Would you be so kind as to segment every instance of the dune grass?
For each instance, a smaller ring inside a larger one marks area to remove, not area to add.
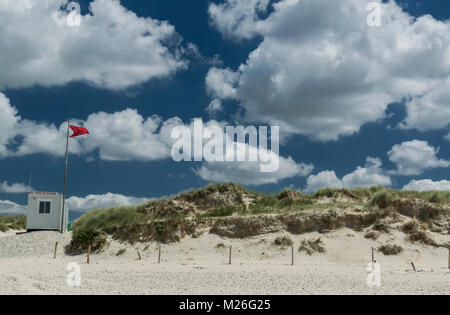
[[[98,210],[94,210],[82,216],[74,223],[72,231],[72,237],[71,250],[82,250],[86,249],[88,245],[92,245],[95,250],[101,249],[106,243],[106,234],[112,234],[118,229],[125,229],[130,226],[145,223],[147,219],[144,214],[145,209],[145,205],[141,205],[139,206],[132,206],[116,207]]]
[[[241,216],[298,212],[309,210],[326,211],[337,214],[338,209],[351,209],[361,211],[377,211],[380,220],[386,217],[393,217],[397,212],[395,208],[395,201],[404,198],[420,199],[437,204],[450,203],[450,192],[431,191],[427,192],[397,191],[379,186],[351,189],[338,189],[328,188],[322,189],[311,195],[305,195],[298,191],[285,190],[277,194],[256,193],[236,184],[221,184],[219,185],[209,185],[202,189],[192,190],[175,196],[152,200],[145,204],[137,206],[117,207],[90,211],[77,220],[73,226],[72,249],[86,249],[88,244],[101,248],[106,242],[106,235],[122,240],[133,242],[148,240],[163,242],[177,241],[186,234],[191,235],[199,225],[214,219],[233,216]],[[183,212],[184,207],[188,207],[188,211]],[[325,197],[330,200],[319,200]],[[376,229],[382,229],[377,224]]]
[[[417,219],[415,219],[415,218],[411,220],[402,225],[401,229],[404,233],[408,235],[408,240],[411,242],[419,242],[423,244],[434,246],[436,246],[436,243],[427,232],[427,226],[424,224],[420,224]]]
[[[401,253],[403,251],[403,247],[399,245],[393,244],[384,244],[380,246],[379,246],[377,250],[387,256],[397,255]]]
[[[145,205],[138,206],[132,206],[114,207],[103,209],[90,211],[89,213],[82,216],[76,221],[73,227],[73,231],[76,232],[80,230],[101,230],[107,233],[111,232],[115,227],[126,226],[136,224],[145,223],[148,219],[145,215]]]
[[[372,200],[375,202],[382,202],[383,199],[388,201],[400,198],[420,199],[432,203],[450,203],[450,191],[425,191],[421,192],[417,191],[397,190],[386,188],[382,186],[373,186],[371,187],[366,187],[351,189],[344,188],[340,189],[334,188],[324,188],[319,190],[312,195],[315,198],[325,197],[330,198],[341,196],[351,197],[355,199],[365,199]]]
[[[387,208],[397,197],[390,191],[386,189],[382,189],[384,190],[380,190],[373,194],[370,203],[373,206],[377,206],[381,209]]]
[[[311,256],[316,253],[326,253],[326,250],[323,242],[320,236],[319,238],[307,240],[302,240],[300,247],[298,249],[299,252],[305,252],[310,256]]]
[[[246,188],[241,185],[233,183],[226,183],[222,184],[209,184],[205,187],[200,189],[192,189],[188,191],[182,192],[170,198],[177,198],[188,201],[195,201],[199,200],[204,199],[210,195],[216,193],[223,193],[232,191],[236,192],[237,201],[243,203],[243,198],[244,194],[255,196],[259,195],[259,193],[254,192]]]
[[[116,239],[133,243],[140,241],[156,241],[161,243],[178,241],[185,234],[194,232],[192,224],[187,218],[179,216],[174,216],[162,218],[153,217],[146,214],[146,205],[122,207],[115,207],[91,211],[78,219],[74,224],[70,251],[85,250],[90,244],[94,250],[100,250],[107,244],[107,234]]]
[[[215,208],[205,213],[197,215],[197,218],[211,218],[226,217],[231,216],[236,213],[241,213],[245,212],[245,208],[238,206],[223,206],[225,207],[221,207]]]
[[[286,236],[280,236],[275,239],[273,243],[274,246],[283,247],[289,247],[294,245],[294,241],[292,239],[289,235],[284,235]]]
[[[22,230],[26,229],[26,216],[22,215],[18,215],[20,216],[0,216],[0,232],[6,232],[10,230]]]

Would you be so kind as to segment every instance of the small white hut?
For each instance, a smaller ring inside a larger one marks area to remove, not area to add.
[[[45,192],[33,192],[28,194],[28,198],[27,231],[38,230],[54,230],[62,232],[67,231],[68,213],[68,208],[66,203],[64,211],[62,211],[63,196],[62,194]]]

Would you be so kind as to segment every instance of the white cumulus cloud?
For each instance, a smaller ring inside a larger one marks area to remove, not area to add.
[[[254,36],[258,33],[259,20],[259,16],[267,11],[269,0],[247,0],[243,1],[239,0],[230,0],[220,4],[210,3],[208,10],[210,16],[212,25],[226,37],[236,39],[248,39]]]
[[[307,185],[305,191],[305,192],[312,193],[322,188],[342,188],[342,181],[337,177],[335,172],[333,171],[324,171],[314,175],[312,175],[307,178]]]
[[[13,194],[20,193],[25,193],[29,191],[29,189],[27,185],[20,183],[9,183],[6,181],[2,182],[0,182],[0,192],[5,193],[15,193]],[[31,191],[34,189],[30,188],[30,192]]]
[[[150,198],[139,198],[135,197],[127,196],[120,194],[107,193],[105,194],[100,194],[96,195],[94,194],[88,195],[84,197],[71,197],[67,199],[68,206],[70,211],[85,212],[94,209],[98,209],[111,207],[118,206],[125,206],[138,205],[146,203]]]
[[[444,160],[437,157],[439,150],[431,146],[425,141],[413,140],[396,145],[388,152],[388,156],[391,161],[396,164],[397,170],[390,172],[394,174],[407,176],[418,175],[422,174],[425,170],[435,168],[446,168],[450,166],[450,161]]]
[[[187,66],[187,62],[182,57],[181,39],[172,25],[164,21],[160,21],[147,17],[139,17],[133,12],[128,10],[121,5],[119,0],[95,0],[90,3],[88,14],[81,16],[81,25],[77,27],[70,27],[67,22],[68,13],[66,9],[69,0],[1,0],[0,5],[0,89],[29,87],[37,84],[44,86],[62,85],[74,81],[85,81],[98,87],[110,89],[122,89],[142,83],[150,79],[166,77]]]
[[[450,141],[450,131],[444,138],[445,140]]]
[[[22,215],[27,213],[27,207],[8,200],[0,200],[0,215]]]
[[[8,153],[8,148],[7,146],[10,142],[12,138],[14,138],[16,134],[15,129],[20,118],[17,114],[16,108],[12,107],[8,98],[4,94],[0,92],[0,157],[4,156]]]
[[[382,161],[378,158],[367,157],[365,167],[358,166],[356,170],[346,175],[341,179],[337,177],[334,171],[325,171],[318,174],[309,176],[307,179],[307,184],[304,192],[312,193],[319,189],[328,187],[333,188],[340,188],[344,187],[349,188],[364,187],[368,187],[376,185],[389,186],[393,185],[390,177],[382,168]]]
[[[159,133],[162,122],[161,118],[157,116],[153,116],[145,118],[133,109],[127,109],[123,111],[110,114],[102,112],[91,114],[83,124],[90,131],[90,135],[82,139],[83,149],[90,152],[98,148],[101,160],[120,161],[139,160],[144,161],[159,160],[169,156],[169,149],[168,144],[164,143]]]
[[[403,187],[403,190],[425,191],[439,190],[444,191],[450,191],[450,181],[447,180],[435,181],[429,179],[425,179],[423,180],[413,180],[409,183]]]
[[[207,107],[205,110],[210,116],[213,116],[222,111],[223,111],[223,106],[221,101],[217,99],[214,99]]]
[[[250,1],[244,6],[240,1],[226,0],[221,5],[210,4],[210,16],[215,27],[224,34],[243,39],[258,35],[262,37],[262,42],[232,74],[229,69],[212,69],[206,84],[214,97],[235,97],[245,110],[244,121],[263,121],[282,126],[284,132],[304,135],[314,140],[327,141],[357,133],[364,124],[385,119],[388,104],[407,99],[407,117],[400,127],[424,130],[442,128],[450,123],[449,101],[450,45],[450,21],[438,21],[428,14],[414,19],[394,2],[381,3],[382,27],[370,27],[367,23],[367,5],[374,0],[283,0],[273,4],[273,11],[265,19],[254,13],[261,7],[261,1]],[[246,9],[246,14],[232,14]]]
[[[206,181],[221,183],[228,182],[233,182],[245,185],[254,186],[266,184],[275,184],[285,179],[301,176],[303,177],[309,175],[314,168],[311,164],[299,163],[295,162],[290,156],[286,158],[279,156],[279,169],[275,172],[261,172],[261,162],[253,162],[247,161],[241,162],[237,161],[229,162],[204,162],[200,168],[195,170],[196,174]]]
[[[238,74],[229,69],[220,69],[213,67],[208,72],[205,80],[206,82],[207,92],[211,95],[220,99],[225,99],[237,97],[236,96],[237,91],[235,87],[237,83],[238,78]]]
[[[85,126],[90,131],[90,135],[70,140],[70,153],[79,155],[92,153],[97,150],[101,160],[118,161],[129,161],[133,160],[148,161],[164,159],[170,156],[170,143],[168,138],[162,133],[173,122],[182,124],[181,120],[174,118],[163,122],[159,116],[153,116],[145,118],[134,109],[127,109],[119,112],[111,113],[100,112],[93,113],[85,120],[73,119],[72,124]],[[58,126],[44,122],[39,122],[21,119],[16,110],[5,96],[0,91],[0,120],[4,120],[4,124],[0,125],[0,157],[26,156],[32,154],[46,154],[54,156],[63,156],[65,152],[67,122]]]

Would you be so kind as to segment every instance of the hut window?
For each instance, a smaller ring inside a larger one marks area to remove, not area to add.
[[[51,202],[49,201],[40,201],[39,206],[39,214],[50,214],[51,204]]]

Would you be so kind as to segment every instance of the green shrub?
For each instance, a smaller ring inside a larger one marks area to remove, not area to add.
[[[88,249],[88,246],[91,245],[91,249],[95,251],[101,251],[106,244],[106,235],[97,230],[93,230],[89,229],[90,230],[79,230],[73,233],[72,237],[72,241],[70,245],[71,251],[75,251],[84,250]]]

